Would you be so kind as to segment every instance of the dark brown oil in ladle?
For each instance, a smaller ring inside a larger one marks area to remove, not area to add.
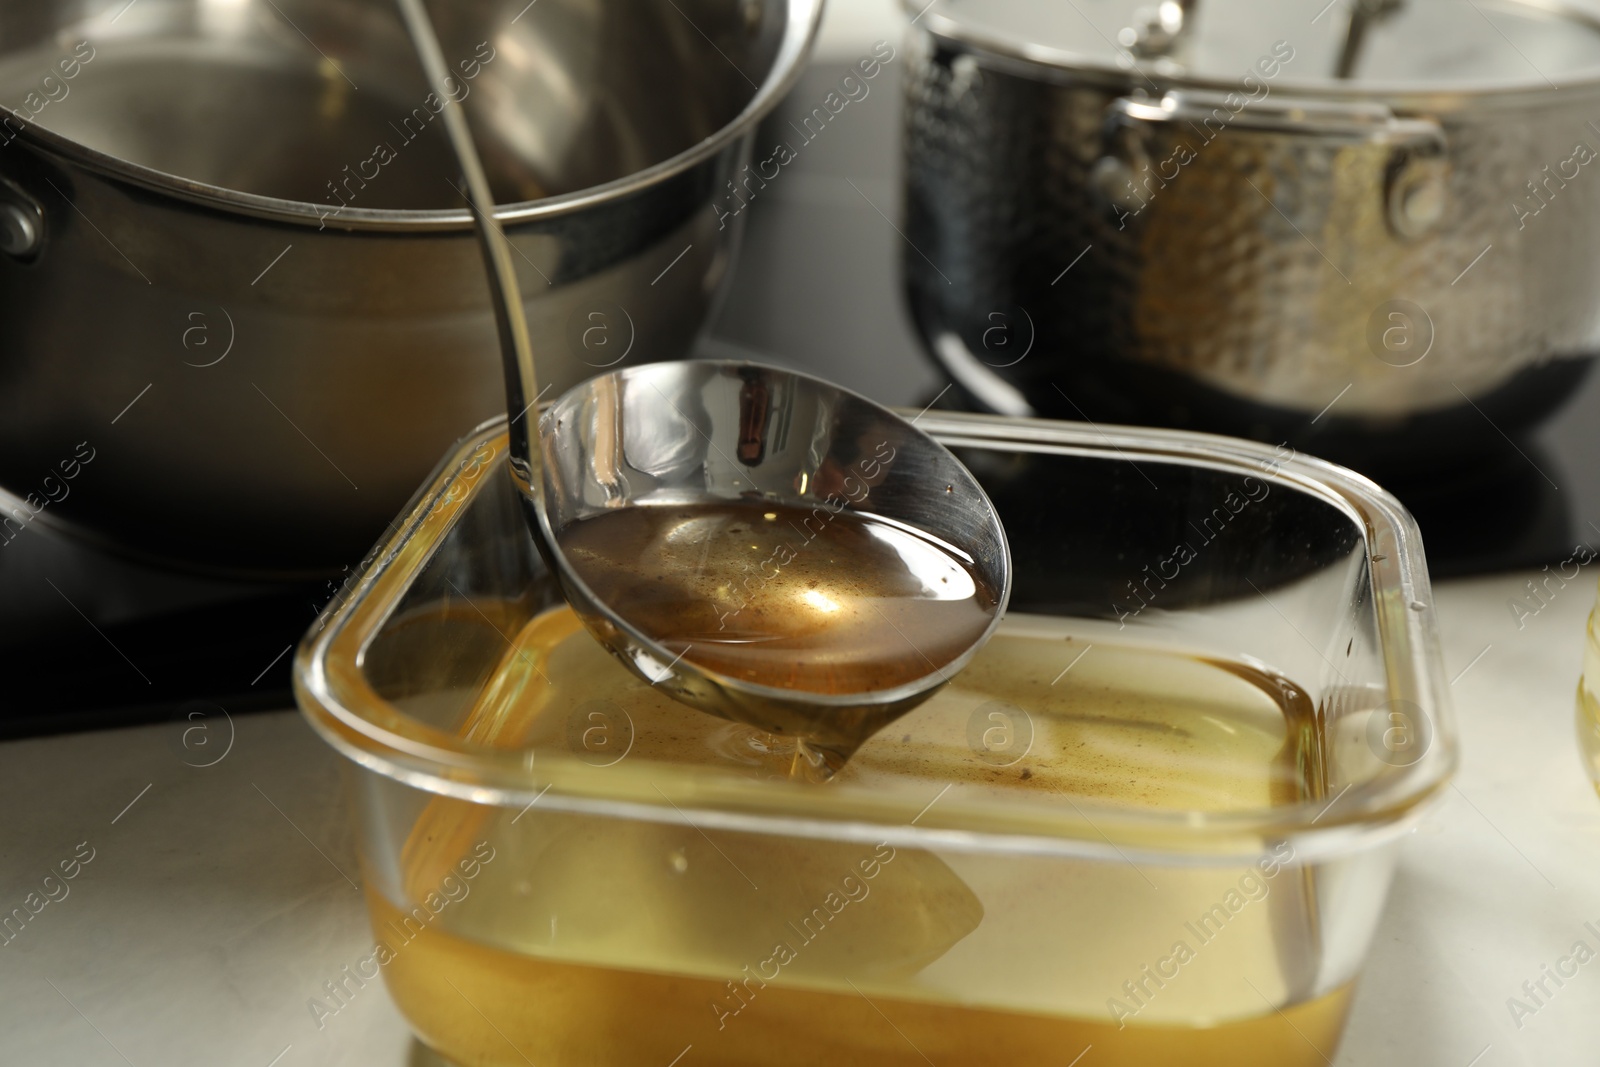
[[[603,602],[625,606],[628,620],[655,641],[705,670],[757,684],[824,695],[890,689],[937,673],[972,647],[993,619],[998,601],[958,550],[895,522],[852,511],[805,508],[756,500],[674,506],[635,506],[580,521],[562,533],[558,542],[569,563]]]

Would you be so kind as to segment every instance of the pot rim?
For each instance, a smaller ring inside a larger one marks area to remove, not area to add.
[[[1016,69],[1022,75],[1046,80],[1091,78],[1128,89],[1139,89],[1141,79],[1158,95],[1169,91],[1188,89],[1225,92],[1239,88],[1239,81],[1220,76],[1163,71],[1151,64],[1125,65],[1064,48],[988,32],[939,9],[925,10],[925,0],[899,0],[902,11],[922,20],[923,33]],[[1467,106],[1544,106],[1556,93],[1600,89],[1600,64],[1567,74],[1560,85],[1541,74],[1526,80],[1466,82],[1344,82],[1331,79],[1315,80],[1285,76],[1273,80],[1274,86],[1286,93],[1322,99],[1380,101],[1401,110],[1457,110]],[[1507,5],[1526,8],[1575,23],[1600,36],[1600,12],[1587,10],[1564,0],[1503,0]]]
[[[105,177],[202,206],[271,221],[344,230],[430,232],[472,229],[474,223],[470,209],[404,209],[348,208],[337,215],[337,222],[316,203],[248,193],[190,179],[102,152],[29,121],[17,136],[31,145]],[[697,166],[747,135],[797,82],[811,54],[819,28],[825,0],[784,0],[783,9],[787,14],[784,31],[770,70],[739,114],[713,134],[670,157],[641,170],[607,182],[555,196],[497,206],[493,216],[502,223],[522,223],[564,216],[635,195]]]

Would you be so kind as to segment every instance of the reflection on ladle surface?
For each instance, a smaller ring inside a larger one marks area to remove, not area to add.
[[[631,621],[666,648],[704,668],[757,684],[832,695],[898,687],[942,670],[983,635],[995,613],[996,596],[972,570],[967,554],[893,521],[849,511],[760,502],[626,508],[580,521],[565,529],[559,543],[569,562],[603,602],[626,605]]]

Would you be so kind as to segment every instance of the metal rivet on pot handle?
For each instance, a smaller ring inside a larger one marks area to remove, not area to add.
[[[1443,132],[1437,124],[1427,120],[1396,120],[1391,126],[1396,144],[1389,168],[1386,184],[1386,203],[1389,226],[1396,235],[1406,239],[1416,238],[1436,228],[1442,221],[1446,213],[1450,169]]]
[[[1138,8],[1134,14],[1134,24],[1118,32],[1118,43],[1140,58],[1151,58],[1175,55],[1186,41],[1192,31],[1195,0],[1162,0],[1154,6]]]
[[[1108,203],[1128,211],[1136,211],[1140,205],[1135,192],[1136,173],[1130,163],[1115,155],[1105,155],[1097,161],[1090,173],[1090,179],[1094,188]]]
[[[0,251],[18,260],[30,260],[38,254],[44,235],[44,220],[42,210],[36,202],[12,182],[0,179]]]

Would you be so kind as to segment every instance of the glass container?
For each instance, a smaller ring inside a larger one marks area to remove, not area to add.
[[[1458,757],[1419,532],[1397,501],[1360,475],[1286,449],[1191,433],[928,413],[917,422],[955,450],[985,485],[1007,528],[1017,574],[1010,609],[993,643],[932,699],[874,735],[831,782],[790,781],[791,741],[677,706],[609,660],[566,610],[526,532],[507,469],[504,421],[484,425],[450,455],[299,647],[294,676],[305,717],[349,761],[374,946],[352,972],[362,983],[381,977],[422,1042],[457,1064],[1014,1064],[1299,1066],[1331,1062],[1405,833],[1451,775]]]

